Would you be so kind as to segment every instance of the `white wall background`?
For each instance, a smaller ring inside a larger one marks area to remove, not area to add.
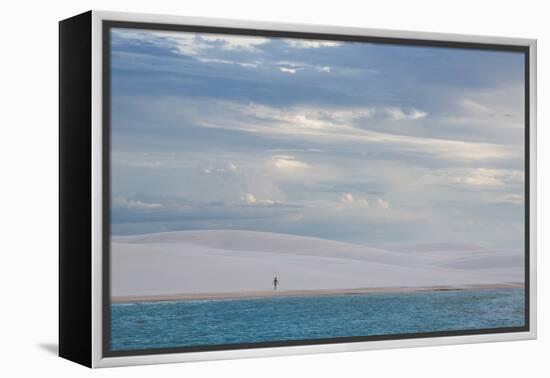
[[[548,376],[548,352],[549,348],[548,301],[544,298],[549,281],[546,270],[544,224],[540,216],[547,206],[541,189],[549,187],[546,165],[550,160],[550,154],[547,149],[549,133],[546,129],[549,79],[545,69],[550,61],[545,43],[550,40],[549,13],[544,1],[490,1],[468,0],[455,1],[401,0],[367,1],[229,0],[172,1],[168,0],[24,1],[3,2],[1,28],[1,61],[0,159],[2,180],[0,187],[1,254],[0,275],[0,374],[5,377],[30,376],[56,376],[77,377],[94,375],[100,377],[131,376],[184,377],[300,377],[401,376],[442,377],[491,376],[495,377]],[[276,21],[441,32],[496,35],[539,38],[539,123],[539,341],[532,341],[317,355],[110,369],[93,372],[55,356],[57,340],[57,150],[58,146],[57,121],[57,21],[90,9],[98,9]]]

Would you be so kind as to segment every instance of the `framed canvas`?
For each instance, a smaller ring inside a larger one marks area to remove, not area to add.
[[[536,338],[536,41],[529,39],[458,35],[91,11],[60,22],[60,144],[59,355],[89,367],[98,367],[528,339]]]

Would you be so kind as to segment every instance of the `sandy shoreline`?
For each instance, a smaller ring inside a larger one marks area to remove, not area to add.
[[[506,284],[486,284],[464,285],[457,285],[451,286],[447,285],[414,287],[390,287],[368,288],[337,289],[303,290],[282,290],[243,292],[205,293],[192,293],[168,295],[116,296],[111,297],[111,303],[148,302],[170,301],[232,299],[245,299],[279,297],[311,296],[332,295],[345,295],[362,294],[385,293],[404,293],[434,291],[469,290],[494,289],[505,288],[523,288],[525,284],[517,283],[508,283]]]

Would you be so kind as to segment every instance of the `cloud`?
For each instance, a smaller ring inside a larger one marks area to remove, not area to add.
[[[208,106],[211,114],[224,114],[217,120],[210,120],[202,112],[202,119],[198,121],[201,126],[237,130],[274,136],[281,135],[313,141],[322,141],[338,144],[358,143],[379,145],[399,151],[438,157],[453,160],[489,160],[518,158],[522,156],[522,147],[514,146],[425,136],[391,133],[369,129],[368,125],[363,124],[364,120],[373,119],[378,114],[386,114],[396,121],[399,117],[403,122],[426,117],[426,113],[418,110],[405,111],[394,108],[388,113],[388,107],[379,107],[339,108],[306,106],[276,107],[252,103],[246,105],[229,102],[209,102]],[[232,124],[231,119],[239,120]],[[211,110],[218,107],[216,113]]]
[[[378,208],[387,209],[390,207],[389,202],[384,200],[380,198],[377,201],[377,206]]]
[[[496,169],[481,167],[479,168],[458,168],[435,171],[428,174],[428,179],[435,180],[436,183],[445,183],[455,186],[459,186],[475,188],[497,188],[507,186],[514,186],[523,185],[524,181],[524,173],[518,170]]]
[[[305,70],[307,68],[311,69],[315,69],[317,71],[327,73],[331,73],[331,69],[330,66],[314,66],[306,64],[305,64],[301,66],[296,65],[294,66],[279,66],[279,71],[291,74],[295,74],[296,72]]]
[[[239,66],[247,68],[257,68],[261,63],[260,61],[256,61],[254,62],[236,62]]]
[[[114,28],[112,32],[116,43],[122,40],[129,41],[135,43],[145,43],[171,50],[176,53],[189,56],[196,56],[213,50],[217,47],[227,51],[236,50],[251,52],[258,52],[258,46],[268,42],[269,38],[258,37],[221,35],[201,33],[201,34],[186,32],[151,31],[141,30]],[[235,63],[227,60],[213,58],[208,60],[202,59],[203,62],[213,62],[230,64]]]
[[[273,164],[278,170],[286,172],[292,172],[300,170],[309,169],[311,166],[306,163],[298,160],[294,157],[289,155],[273,155],[271,159]]]
[[[523,205],[524,203],[524,196],[520,194],[504,193],[505,194],[501,194],[491,195],[491,196],[487,198],[487,202],[500,204],[498,203],[505,203],[517,205]]]
[[[303,70],[315,71],[323,73],[331,73],[331,67],[326,65],[318,65],[301,62],[280,61],[275,63],[275,65],[280,71],[285,73],[294,74],[300,71],[305,71]]]
[[[250,62],[241,62],[232,60],[213,58],[199,57],[195,57],[195,59],[196,59],[202,63],[213,64],[235,65],[246,68],[251,68],[253,69],[258,67],[258,66],[262,63],[258,61]]]
[[[342,44],[342,42],[333,41],[319,40],[314,40],[292,39],[283,39],[284,42],[290,47],[298,49],[311,49],[340,47]]]
[[[196,59],[203,63],[210,63],[229,64],[235,64],[236,62],[229,60],[220,59],[210,58],[205,58],[199,57]]]
[[[405,120],[417,120],[425,117],[428,115],[426,112],[415,109],[408,110],[408,111],[400,108],[394,107],[388,107],[381,110],[381,111],[386,113],[392,119],[396,121]]]
[[[347,205],[353,205],[365,207],[369,207],[369,202],[366,197],[356,196],[350,193],[345,193],[340,197],[340,202]],[[376,202],[376,207],[380,209],[389,209],[390,206],[388,201],[378,198]]]
[[[201,38],[209,42],[221,42],[222,46],[222,49],[229,50],[238,50],[257,51],[257,46],[264,44],[270,41],[270,39],[262,37],[242,36],[218,35],[202,34]]]
[[[280,61],[275,63],[275,64],[281,72],[292,74],[294,74],[299,71],[304,70],[306,66],[309,66],[307,64],[303,63],[292,62],[286,61]]]
[[[248,205],[252,206],[253,205],[261,205],[265,206],[268,205],[272,205],[276,203],[277,202],[270,199],[257,199],[255,195],[248,193],[242,193],[240,197],[241,201]]]
[[[205,164],[203,163],[198,164],[197,168],[201,172],[207,175],[216,175],[222,177],[228,177],[233,175],[238,169],[237,165],[230,161],[226,163],[218,161],[213,161]]]
[[[252,194],[246,193],[242,194],[241,195],[241,200],[246,203],[250,205],[253,204],[255,204],[257,201],[256,197]]]
[[[354,199],[352,194],[350,193],[346,193],[348,194],[344,194],[341,198],[341,202],[344,203],[351,204],[349,203],[354,203]]]
[[[233,172],[237,171],[237,166],[231,162],[229,162],[228,165],[228,169]]]
[[[116,44],[122,41],[143,44],[148,44],[167,49],[179,54],[195,56],[202,50],[213,47],[203,41],[196,34],[181,32],[152,31],[112,28],[113,43]]]
[[[491,109],[490,109],[486,106],[480,103],[473,100],[467,98],[463,98],[458,101],[458,103],[460,107],[468,112],[473,113],[477,113],[484,114],[491,113]]]
[[[303,68],[293,68],[283,67],[279,67],[279,69],[280,71],[285,73],[294,74],[298,71],[302,69]]]
[[[159,203],[151,203],[143,202],[140,200],[134,200],[125,198],[125,197],[118,196],[113,199],[113,206],[115,207],[124,208],[132,210],[146,210],[159,209],[163,207],[163,205]]]
[[[429,113],[413,108],[408,109],[397,107],[387,107],[381,106],[379,107],[371,107],[351,108],[339,110],[333,110],[329,112],[329,116],[336,121],[353,122],[362,119],[370,119],[375,118],[384,120],[385,119],[396,121],[401,121],[418,120],[427,117]]]
[[[523,84],[510,85],[504,80],[497,87],[482,89],[476,91],[468,90],[458,91],[450,96],[448,106],[440,116],[444,126],[454,128],[457,132],[467,135],[478,135],[489,141],[500,141],[506,144],[522,144],[524,126],[524,89]]]
[[[369,203],[366,197],[354,197],[351,193],[347,193],[341,196],[340,202],[349,205],[353,204],[356,205],[367,207],[369,206]]]
[[[133,107],[140,109],[153,119],[167,119],[172,124],[191,124],[197,127],[245,132],[272,139],[283,137],[291,138],[297,143],[298,141],[336,146],[362,145],[366,148],[378,148],[384,150],[386,155],[393,153],[405,154],[457,161],[489,161],[522,159],[524,148],[520,145],[508,145],[496,143],[487,143],[426,135],[418,133],[392,132],[370,128],[370,124],[384,121],[376,116],[380,114],[387,115],[385,107],[344,107],[303,105],[289,106],[273,106],[251,102],[245,103],[226,100],[216,100],[202,101],[185,97],[164,97],[153,98],[133,99]],[[409,118],[418,118],[410,110]],[[417,120],[402,120],[402,122],[417,122]],[[387,122],[393,122],[390,117]]]
[[[467,175],[460,175],[452,177],[452,183],[470,186],[485,187],[490,187],[501,186],[505,184],[501,179],[500,175],[495,170],[491,170],[483,168],[478,168],[470,171]]]

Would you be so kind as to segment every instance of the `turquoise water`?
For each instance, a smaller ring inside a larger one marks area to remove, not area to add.
[[[111,304],[111,322],[110,343],[112,351],[248,343],[314,339],[354,336],[364,336],[510,327],[520,327],[524,325],[524,289],[497,289],[492,290],[442,291],[392,294],[344,295],[305,297],[286,297],[228,300],[205,300]]]

